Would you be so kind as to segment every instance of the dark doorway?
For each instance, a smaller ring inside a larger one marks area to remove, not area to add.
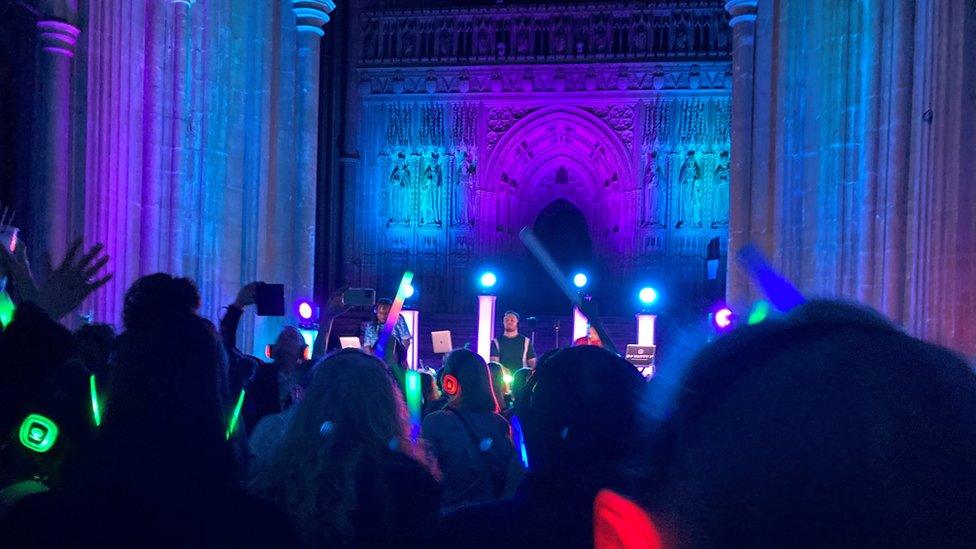
[[[590,286],[594,283],[594,277],[598,270],[593,263],[593,244],[586,219],[581,211],[568,200],[559,199],[550,203],[540,212],[533,225],[533,230],[539,239],[551,253],[555,261],[569,278],[577,271],[585,272],[590,278]],[[520,307],[528,313],[539,315],[568,315],[570,310],[569,302],[535,258],[529,258],[522,264],[521,291]]]

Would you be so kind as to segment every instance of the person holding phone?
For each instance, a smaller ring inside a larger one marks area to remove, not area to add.
[[[257,294],[262,283],[252,281],[240,290],[234,302],[227,306],[227,310],[220,323],[220,334],[229,357],[231,394],[236,395],[246,384],[247,396],[242,413],[242,419],[246,429],[251,431],[259,420],[267,415],[278,414],[300,400],[311,364],[306,355],[307,344],[298,329],[293,326],[285,326],[279,333],[274,344],[268,346],[271,363],[254,356],[244,354],[237,346],[237,330],[245,308],[257,304]]]

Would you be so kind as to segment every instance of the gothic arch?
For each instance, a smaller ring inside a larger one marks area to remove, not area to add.
[[[487,169],[481,184],[484,207],[480,213],[490,219],[482,227],[490,233],[497,233],[506,227],[509,238],[523,226],[531,225],[544,206],[558,199],[566,200],[578,207],[586,216],[594,237],[605,248],[615,248],[609,240],[632,238],[637,225],[632,192],[636,188],[634,163],[631,153],[618,135],[600,118],[578,107],[559,105],[539,109],[521,118],[501,136],[488,156]],[[556,183],[556,174],[564,170],[569,182],[562,184]],[[498,241],[497,234],[484,234],[487,241]],[[505,248],[505,242],[497,242],[499,251]],[[498,208],[492,208],[491,202],[504,204]]]

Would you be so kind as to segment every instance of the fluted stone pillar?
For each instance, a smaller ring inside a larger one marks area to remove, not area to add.
[[[294,235],[294,267],[291,284],[293,291],[305,296],[312,295],[314,282],[315,214],[317,185],[320,53],[321,39],[325,34],[323,27],[329,20],[329,14],[335,7],[333,0],[292,0],[292,8],[296,17],[298,58],[296,69],[297,84],[296,143],[298,160],[295,192]]]
[[[64,21],[47,19],[37,22],[40,52],[38,67],[38,107],[35,130],[33,181],[30,188],[31,215],[29,221],[35,261],[44,257],[60,258],[65,254],[69,240],[74,236],[68,234],[70,222],[71,156],[71,97],[72,61],[80,29]]]
[[[734,308],[745,311],[750,299],[750,289],[748,275],[738,265],[734,255],[740,247],[747,243],[751,237],[752,167],[752,130],[754,114],[754,79],[757,0],[728,0],[724,6],[731,16],[730,25],[733,30],[733,73],[730,174],[729,249],[730,260],[727,272],[727,301]]]

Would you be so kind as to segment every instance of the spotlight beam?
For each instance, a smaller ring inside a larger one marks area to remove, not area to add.
[[[587,318],[590,324],[597,332],[603,343],[604,348],[615,354],[619,354],[609,335],[606,331],[593,306],[593,301],[582,299],[578,291],[570,285],[569,280],[556,264],[549,252],[529,227],[524,227],[519,234],[520,239],[574,306],[578,307]]]

